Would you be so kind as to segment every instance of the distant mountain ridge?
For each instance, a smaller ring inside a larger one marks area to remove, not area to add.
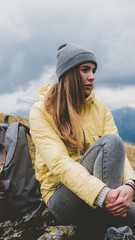
[[[132,108],[127,107],[116,110],[114,110],[113,109],[112,114],[114,118],[115,123],[118,129],[119,134],[122,138],[124,141],[128,142],[135,143],[135,109],[133,108]]]
[[[114,118],[115,123],[118,129],[119,134],[122,138],[124,141],[129,142],[135,144],[135,108],[125,107],[120,109],[114,110],[111,111]],[[22,116],[26,116],[26,118],[22,118],[28,121],[29,115],[27,112],[22,112],[24,111],[18,113],[21,113],[18,115]],[[2,116],[2,115],[4,116],[5,114],[1,114],[0,112],[0,120]]]

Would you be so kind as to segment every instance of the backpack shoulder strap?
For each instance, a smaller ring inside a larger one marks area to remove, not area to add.
[[[30,131],[30,127],[20,122],[19,123],[19,127],[21,124],[24,128],[26,133],[31,137]]]
[[[1,164],[0,165],[0,175],[2,171],[6,162],[6,152],[5,148],[4,143],[6,132],[6,130],[3,136],[2,144],[3,152],[3,159]]]
[[[8,121],[10,116],[11,116],[15,119],[16,123],[17,121],[16,117],[11,115],[7,115],[4,119],[4,123],[6,124],[10,123]]]
[[[6,151],[6,159],[5,168],[8,165],[12,158],[16,147],[18,136],[18,132],[19,124],[20,123],[16,122],[14,123],[13,123],[9,125],[7,130],[6,132],[5,139],[4,143]]]

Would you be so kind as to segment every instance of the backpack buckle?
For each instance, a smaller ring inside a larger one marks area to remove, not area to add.
[[[0,192],[0,199],[4,199],[5,197],[5,193],[4,192]]]
[[[3,167],[4,166],[0,166],[0,175],[2,173]]]

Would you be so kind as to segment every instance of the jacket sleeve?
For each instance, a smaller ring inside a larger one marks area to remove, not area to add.
[[[107,109],[109,108],[105,106],[104,122],[103,125],[103,135],[112,134],[117,134],[118,136],[118,131],[116,126],[112,115],[109,109]]]
[[[114,134],[118,134],[118,132],[117,128],[113,119],[113,117],[110,111],[106,106],[105,109],[106,107],[105,112],[104,122],[103,131],[103,135],[110,134],[110,133]],[[124,184],[126,180],[130,179],[135,180],[135,175],[133,170],[131,166],[127,157],[126,155],[125,160],[125,164],[124,173],[123,182]]]
[[[127,180],[132,179],[130,180],[135,180],[135,175],[133,169],[130,164],[128,159],[126,156],[125,160],[125,164],[124,173],[123,183],[125,183]]]
[[[35,105],[32,109],[30,115],[30,125],[31,133],[36,149],[40,155],[41,158],[48,168],[59,180],[62,183],[72,191],[79,197],[92,207],[95,208],[94,203],[97,196],[104,186],[107,186],[97,178],[89,174],[86,168],[79,163],[74,161],[71,157],[69,157],[67,149],[65,145],[62,140],[61,140],[48,120],[44,111],[42,111]]]

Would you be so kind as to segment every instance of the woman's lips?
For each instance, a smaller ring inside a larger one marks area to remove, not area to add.
[[[86,87],[85,85],[86,89],[92,89],[94,87],[91,85],[86,85]]]

